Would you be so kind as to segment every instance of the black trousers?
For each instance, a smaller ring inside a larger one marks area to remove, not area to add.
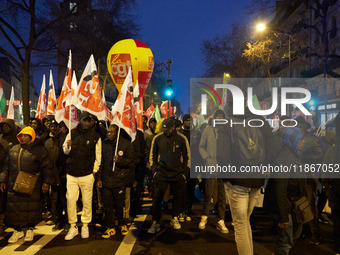
[[[340,253],[340,210],[338,210],[332,209],[332,213],[333,227],[333,238],[335,247],[334,251],[337,253]]]
[[[123,185],[122,187],[116,188],[109,188],[103,187],[102,190],[102,197],[104,205],[104,212],[105,216],[104,220],[107,227],[110,228],[114,228],[115,226],[114,221],[114,217],[115,215],[118,220],[119,227],[120,226],[126,225],[126,222],[123,216],[125,204],[125,188]]]
[[[153,214],[153,220],[160,223],[161,213],[161,206],[164,194],[169,184],[173,193],[173,200],[172,217],[178,216],[181,210],[182,200],[183,193],[185,189],[185,176],[180,174],[173,177],[167,177],[163,175],[159,172],[157,172],[154,177],[154,183],[153,206],[152,210]]]
[[[68,223],[67,211],[67,207],[66,192],[67,192],[66,187],[66,178],[61,178],[60,181],[61,181],[61,185],[52,187],[53,198],[55,202],[56,212],[56,221],[59,223]],[[65,215],[63,215],[63,212],[65,212]]]

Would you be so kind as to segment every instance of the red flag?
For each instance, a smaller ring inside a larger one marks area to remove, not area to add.
[[[160,110],[162,114],[163,118],[167,118],[168,116],[168,101],[165,101],[161,104],[160,109]]]
[[[117,125],[121,128],[125,130],[130,136],[132,141],[136,140],[135,139],[136,133],[137,128],[136,127],[135,115],[134,104],[133,85],[132,80],[131,68],[129,68],[128,74],[125,80],[118,97],[113,107],[112,111],[114,116],[113,123]]]
[[[104,103],[102,96],[97,70],[93,55],[92,54],[87,64],[80,80],[78,88],[76,93],[76,97],[78,101],[76,105],[78,109],[83,111],[87,111],[101,119],[105,119],[106,117]]]
[[[36,114],[36,118],[38,118],[42,120],[47,114],[46,99],[46,90],[45,79],[45,75],[43,75],[43,80],[42,84],[39,98],[38,103]]]
[[[105,98],[104,90],[103,92],[102,90],[102,94],[103,102],[105,110],[106,118],[105,120],[108,119],[112,122],[113,118],[114,117],[112,113],[107,106]]]
[[[56,113],[55,117],[57,122],[59,122],[64,121],[64,122],[69,129],[72,129],[77,126],[77,113],[76,108],[73,104],[70,107],[72,86],[71,82],[76,83],[76,79],[75,81],[71,81],[71,77],[72,73],[71,66],[72,56],[70,50],[69,55],[69,57],[68,61],[66,74],[64,80],[62,90],[60,96],[57,100],[58,104],[57,103]],[[70,122],[70,110],[71,112],[71,128],[69,124]]]
[[[149,120],[151,116],[155,110],[155,106],[152,104],[151,104],[148,109],[144,112],[144,116],[145,114],[148,118]]]

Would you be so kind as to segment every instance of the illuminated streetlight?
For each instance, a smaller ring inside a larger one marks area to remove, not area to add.
[[[154,95],[157,95],[157,92],[155,90]]]
[[[256,27],[257,31],[261,31],[260,32],[265,30],[266,28],[265,24],[263,23],[259,23],[259,25],[258,23]]]
[[[230,78],[230,74],[229,73],[225,73],[225,77],[228,78]]]

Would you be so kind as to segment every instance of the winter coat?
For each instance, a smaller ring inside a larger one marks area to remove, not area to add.
[[[66,160],[67,156],[63,153],[63,149],[62,147],[66,137],[66,135],[61,132],[59,132],[56,136],[50,135],[50,138],[47,139],[45,143],[45,147],[49,153],[51,159],[53,163],[55,170],[56,185],[60,185],[60,178],[65,176],[66,174]]]
[[[66,161],[67,173],[68,174],[75,177],[79,177],[86,176],[93,173],[98,171],[101,163],[101,154],[102,144],[100,136],[96,131],[92,130],[83,130],[79,124],[76,129],[71,130],[72,145],[69,149],[66,142],[70,139],[68,134],[63,145],[63,150],[65,154],[69,156]]]
[[[23,145],[19,144],[14,146],[10,151],[0,175],[0,183],[7,183],[7,201],[5,213],[5,221],[7,224],[11,224],[23,226],[29,223],[37,223],[41,221],[42,210],[41,187],[43,182],[50,185],[54,183],[53,166],[52,162],[45,148],[37,143],[39,141],[35,141],[28,145]],[[19,171],[18,168],[18,157],[21,150],[20,159],[20,169],[25,172],[32,174],[40,173],[39,177],[32,195],[17,193],[12,190]]]
[[[289,178],[270,178],[266,187],[265,195],[264,200],[264,207],[268,212],[278,214],[279,220],[280,223],[288,222],[288,216],[291,212],[291,201],[298,199],[306,194],[306,180],[294,178],[294,172],[292,171],[289,176]],[[284,144],[282,148],[274,162],[275,165],[289,166],[290,164],[298,166],[302,164],[301,163],[297,151],[288,146]]]
[[[340,179],[338,178],[332,178],[327,179],[322,179],[322,182],[324,189],[326,192],[330,207],[335,210],[340,210]],[[340,138],[337,138],[337,140],[336,144],[331,147],[327,152],[324,158],[323,163],[324,164],[340,164]]]
[[[189,144],[185,136],[174,131],[172,135],[168,137],[164,133],[160,133],[154,137],[151,148],[150,157],[150,164],[152,172],[160,172],[166,177],[172,177],[183,174],[187,176],[189,172],[190,168],[190,149]]]
[[[117,153],[118,157],[118,162],[116,162],[114,171],[112,171],[113,167],[113,158],[115,151],[116,146],[116,142],[109,139],[104,140],[102,147],[102,161],[100,169],[98,173],[97,180],[102,181],[103,187],[108,188],[116,188],[120,187],[125,186],[131,183],[131,173],[135,174],[134,173],[134,162],[135,158],[133,149],[131,143],[127,140],[121,137],[120,136]]]
[[[217,134],[214,128],[210,125],[208,125],[205,129],[202,135],[199,146],[199,151],[203,160],[207,166],[216,166],[217,162],[216,155],[217,142],[216,138],[216,134]]]

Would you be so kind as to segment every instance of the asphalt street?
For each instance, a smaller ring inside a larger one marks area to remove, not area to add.
[[[198,255],[209,254],[216,255],[237,254],[234,238],[234,233],[232,224],[228,220],[228,213],[226,224],[229,230],[229,234],[222,234],[216,228],[216,216],[209,216],[207,227],[203,230],[199,230],[197,226],[199,222],[201,205],[195,204],[194,216],[192,222],[183,222],[181,230],[173,230],[169,223],[171,218],[167,212],[163,213],[161,224],[162,228],[160,232],[154,235],[147,234],[147,231],[152,222],[151,215],[149,214],[152,200],[145,197],[142,215],[137,216],[129,227],[129,234],[123,237],[118,230],[116,235],[108,239],[102,239],[101,235],[105,229],[97,224],[90,224],[90,237],[87,239],[82,239],[79,235],[70,241],[64,241],[66,231],[52,231],[52,226],[47,226],[44,220],[36,227],[34,241],[25,244],[22,239],[15,244],[8,244],[8,239],[11,235],[11,229],[7,229],[5,234],[0,235],[0,255],[14,254],[29,255],[35,254],[42,255],[73,255],[80,254],[84,255],[91,254],[118,254],[125,255],[129,254],[142,255],[161,255],[190,254]],[[275,245],[276,237],[272,230],[272,223],[266,213],[259,209],[255,210],[255,222],[259,232],[254,235],[254,252],[258,255],[271,255]],[[322,255],[332,255],[332,226],[321,224],[323,242],[317,246],[309,244],[308,239],[298,240],[291,254],[305,255],[313,254]]]

